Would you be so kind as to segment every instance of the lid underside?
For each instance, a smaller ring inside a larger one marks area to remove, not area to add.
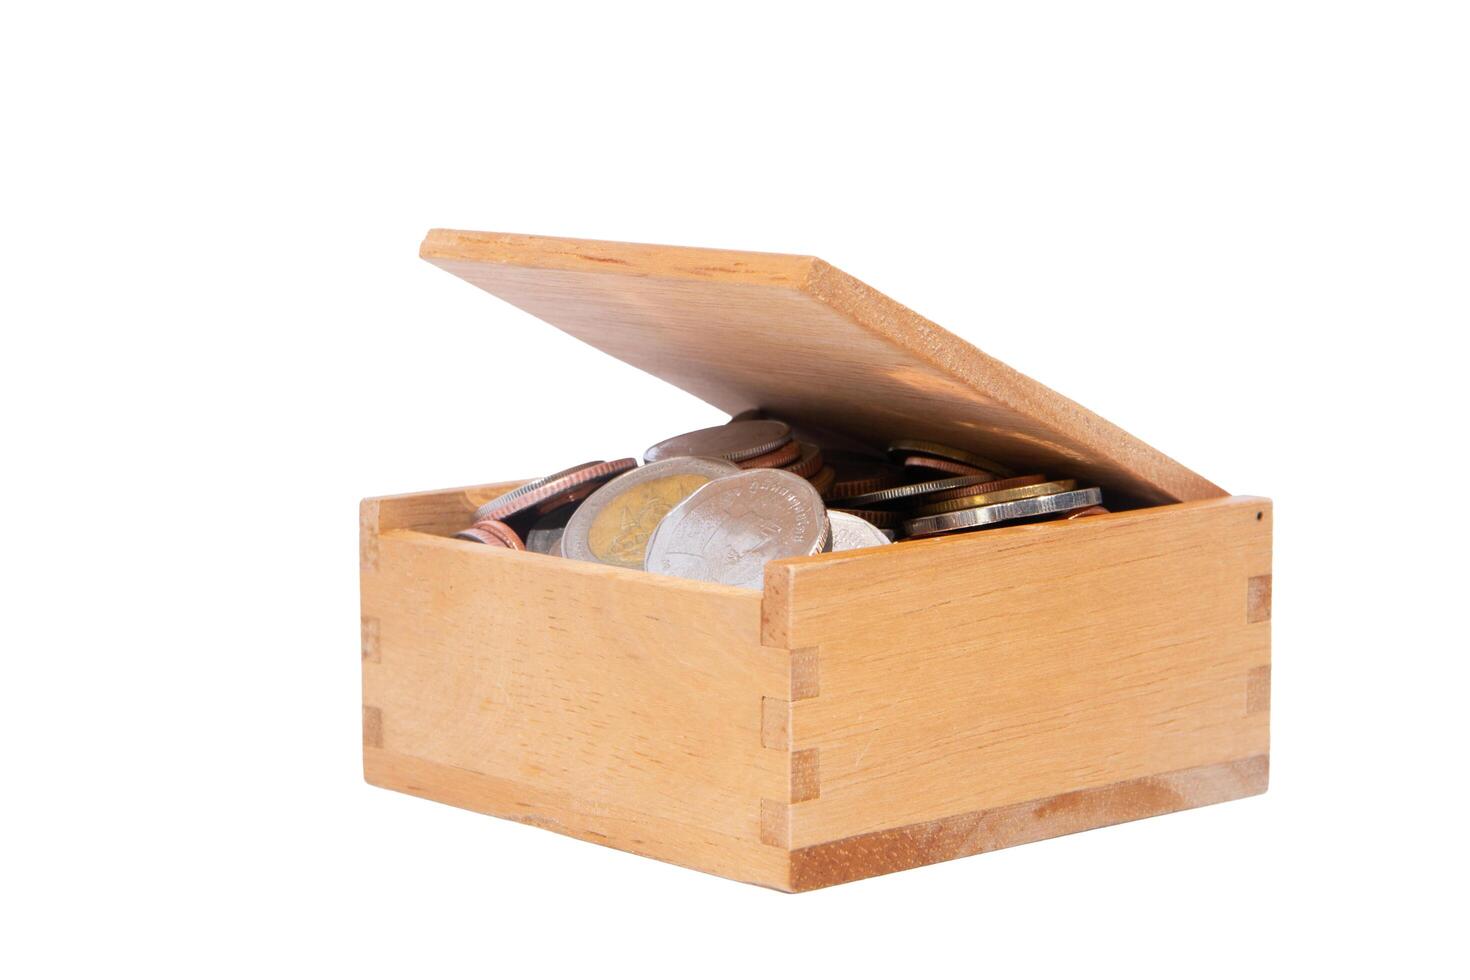
[[[755,406],[797,424],[833,431],[881,448],[894,439],[913,438],[942,442],[1028,470],[1078,478],[1142,505],[1224,496],[1223,490],[1100,417],[1005,365],[843,272],[813,257],[442,230],[433,230],[422,243],[421,257],[598,348],[733,414]]]

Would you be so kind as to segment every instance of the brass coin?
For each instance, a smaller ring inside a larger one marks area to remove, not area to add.
[[[986,457],[939,443],[914,439],[897,440],[888,447],[891,455],[903,457],[913,454],[937,457],[955,462],[964,463],[1003,477],[1014,475],[1014,470]]]
[[[453,535],[457,539],[473,541],[490,546],[522,551],[527,550],[525,544],[512,528],[498,520],[483,520]]]
[[[916,516],[930,516],[949,513],[1034,497],[1068,492],[1076,489],[1076,480],[1061,480],[972,494],[951,500],[920,506],[915,509]]]
[[[798,459],[783,468],[801,477],[809,479],[820,471],[825,464],[822,450],[818,446],[808,443],[800,443],[800,455]]]
[[[591,490],[610,479],[635,468],[638,462],[630,457],[609,462],[600,461],[582,464],[527,483],[480,506],[474,514],[473,521],[496,520],[501,521],[534,510],[549,510],[581,498]]]
[[[982,484],[941,491],[926,495],[913,502],[919,505],[928,505],[967,496],[974,493],[984,493],[1047,482],[1047,478],[1041,474],[1031,474],[996,480]]]
[[[645,451],[644,458],[648,463],[671,458],[692,456],[718,458],[738,462],[767,454],[781,447],[791,440],[790,428],[786,423],[776,420],[745,420],[694,431],[675,436],[656,444]]]
[[[800,458],[802,450],[801,444],[792,439],[781,447],[767,454],[740,461],[737,465],[743,469],[766,468],[784,468]]]
[[[571,516],[561,540],[563,557],[630,568],[641,568],[648,538],[665,515],[695,491],[715,478],[742,472],[735,464],[724,460],[695,457],[674,457],[632,470],[598,488]]]

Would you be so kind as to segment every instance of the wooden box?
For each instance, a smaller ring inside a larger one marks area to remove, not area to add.
[[[748,882],[795,892],[1263,792],[1267,784],[1270,657],[1271,503],[1234,496],[820,260],[803,257],[435,230],[423,242],[422,257],[621,359],[733,412],[759,405],[786,419],[870,439],[923,437],[1103,486],[1113,513],[770,563],[760,593],[452,540],[477,506],[512,483],[364,500],[360,510],[364,763],[368,782]]]

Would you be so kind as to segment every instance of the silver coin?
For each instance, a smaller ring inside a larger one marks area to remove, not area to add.
[[[675,457],[694,456],[720,458],[736,462],[760,456],[780,448],[792,439],[788,424],[777,420],[744,420],[682,434],[663,441],[649,448],[644,454],[645,462],[651,462]]]
[[[735,464],[724,460],[699,457],[676,457],[643,466],[623,474],[604,484],[584,501],[568,521],[560,543],[563,557],[630,568],[641,568],[647,540],[659,522],[672,508],[711,480],[742,472]]]
[[[846,508],[851,507],[862,507],[930,493],[994,481],[993,475],[972,475],[948,477],[925,482],[889,488],[831,501],[834,505]]]
[[[832,551],[837,552],[890,544],[891,540],[885,532],[867,521],[854,515],[829,510],[828,517],[831,525]]]
[[[559,544],[569,520],[579,505],[571,504],[557,509],[539,519],[528,531],[525,538],[525,544],[529,551],[545,554],[560,554]]]
[[[911,537],[925,537],[952,531],[971,529],[1007,521],[1064,512],[1101,503],[1102,495],[1098,487],[1028,498],[932,516],[921,517],[905,521],[904,526],[907,535]]]
[[[772,559],[820,554],[831,543],[831,529],[821,497],[807,480],[783,470],[756,469],[711,481],[670,511],[658,525],[649,541],[643,567],[655,573],[749,588],[762,589],[765,564]]]

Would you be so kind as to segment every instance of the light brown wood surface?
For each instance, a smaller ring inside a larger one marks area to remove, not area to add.
[[[731,412],[758,406],[791,420],[879,443],[907,436],[941,441],[1013,463],[1020,468],[1080,478],[1110,490],[1110,502],[1159,503],[1223,496],[1223,490],[1081,406],[1021,374],[836,268],[814,257],[615,243],[434,229],[420,248],[422,257],[600,349]]]
[[[719,587],[444,538],[501,484],[363,501],[363,749],[369,782],[784,891],[802,890],[1265,791],[1267,774],[1270,667],[1270,504],[1259,498],[1225,498],[772,563],[764,592]]]
[[[1252,594],[1270,571],[1271,507],[1262,498],[1225,498],[1075,521],[1020,526],[768,566],[765,642],[808,651],[815,661],[817,696],[794,702],[787,727],[792,750],[816,753],[820,792],[790,810],[790,845],[795,848],[1034,801],[1053,796],[1266,755],[1269,715],[1249,710],[1250,694],[1270,660],[1268,619],[1252,620]]]
[[[761,745],[762,697],[789,697],[782,652],[760,647],[760,594],[450,539],[442,529],[463,526],[474,507],[498,488],[488,487],[363,501],[363,686],[365,769],[368,782],[553,829],[566,834],[736,878],[783,888],[787,880],[787,857],[760,843],[760,798],[779,795],[790,778],[788,756]]]

